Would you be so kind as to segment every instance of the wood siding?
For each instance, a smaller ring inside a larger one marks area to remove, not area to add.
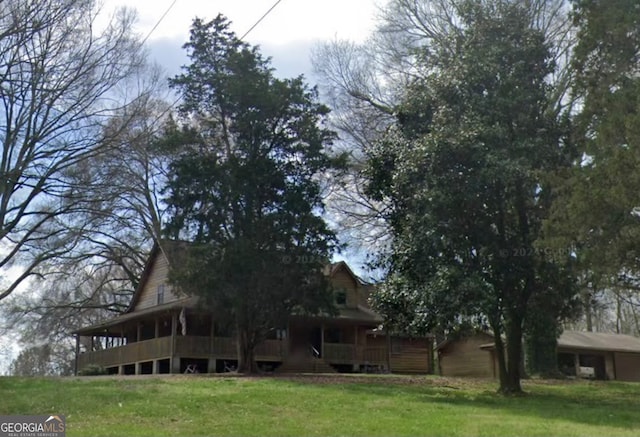
[[[616,379],[623,381],[640,381],[640,354],[636,353],[626,353],[616,352],[614,358]]]
[[[413,338],[392,336],[391,340],[392,348],[390,356],[391,373],[433,373],[432,362],[433,364],[433,347],[431,338]],[[367,339],[367,347],[376,351],[378,360],[382,357],[382,362],[386,364],[387,362],[386,354],[387,342],[386,336],[382,334],[370,335]]]
[[[354,279],[345,269],[340,269],[331,277],[331,283],[335,291],[346,291],[346,307],[351,308],[355,308],[358,304],[359,300],[358,293],[358,288]]]
[[[487,378],[494,377],[493,361],[491,352],[480,348],[480,346],[493,341],[492,336],[485,334],[480,334],[470,337],[454,340],[440,349],[438,356],[439,358],[439,368],[442,376],[454,376],[483,377]]]
[[[390,359],[391,371],[395,373],[432,373],[432,344],[430,338],[406,338],[392,337],[391,341],[392,345],[392,349]]]
[[[141,292],[137,303],[133,311],[138,311],[144,309],[149,308],[158,304],[157,299],[157,291],[159,285],[164,284],[164,303],[168,303],[179,299],[172,291],[171,287],[168,283],[169,265],[167,259],[161,251],[150,266],[150,272]]]
[[[391,366],[391,371],[394,373],[431,373],[430,358],[430,354],[424,350],[416,350],[412,351],[407,351],[401,354],[392,354],[390,362]]]
[[[369,298],[371,291],[369,288],[365,287],[360,287],[358,291],[358,303],[361,307],[370,308],[369,299]]]

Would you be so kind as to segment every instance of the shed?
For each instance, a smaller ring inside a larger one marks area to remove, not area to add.
[[[464,336],[445,340],[436,346],[439,373],[443,376],[482,377],[487,378],[494,377],[493,358],[493,351],[482,350],[481,346],[493,341],[493,335],[485,332],[479,332],[472,335]]]

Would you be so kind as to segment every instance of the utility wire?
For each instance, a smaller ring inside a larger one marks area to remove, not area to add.
[[[153,27],[143,40],[142,44],[143,46],[151,35],[161,23],[173,7],[176,4],[177,0],[173,0],[173,1]]]
[[[254,23],[248,31],[244,33],[240,39],[242,40],[266,18],[278,5],[282,0],[277,0],[265,13],[261,18]],[[173,2],[165,12],[158,22],[154,27],[149,33],[143,42],[147,40],[147,39],[160,23],[168,13],[177,1],[178,0],[174,0]],[[178,96],[175,100],[158,118],[159,119],[172,109],[178,104],[182,97],[183,96]]]
[[[265,18],[269,15],[272,11],[282,0],[277,0],[265,14],[239,39],[244,40],[247,35]]]

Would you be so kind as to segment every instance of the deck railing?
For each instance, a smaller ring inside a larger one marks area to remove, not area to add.
[[[326,362],[340,364],[352,364],[356,359],[356,348],[354,344],[332,343],[324,343],[324,348],[322,357]]]
[[[171,337],[162,337],[133,343],[122,346],[101,350],[82,353],[78,356],[78,369],[80,370],[91,364],[109,367],[171,357]],[[183,336],[177,335],[175,339],[175,356],[190,357],[207,357],[211,356],[228,359],[235,359],[237,355],[236,339],[224,337],[192,336]],[[276,360],[286,356],[286,342],[278,340],[267,340],[256,348],[256,360]]]
[[[214,337],[213,342],[213,351],[215,355],[222,356],[226,358],[235,358],[237,354],[237,350],[236,339],[229,337]]]
[[[255,353],[257,359],[281,358],[286,356],[287,348],[287,342],[279,340],[265,340],[264,342],[257,346]]]
[[[178,335],[176,338],[175,355],[180,356],[190,356],[192,357],[207,356],[211,354],[212,346],[211,336],[182,336]]]
[[[147,361],[159,358],[169,357],[171,353],[171,337],[162,337],[133,343],[117,347],[83,353],[78,356],[78,370],[82,369],[90,364],[95,364],[104,367],[109,367],[124,364]]]

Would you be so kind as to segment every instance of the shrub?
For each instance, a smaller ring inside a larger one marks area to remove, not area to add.
[[[89,364],[78,372],[79,377],[80,376],[91,376],[104,375],[108,374],[107,370],[103,367],[99,365],[95,364]]]

